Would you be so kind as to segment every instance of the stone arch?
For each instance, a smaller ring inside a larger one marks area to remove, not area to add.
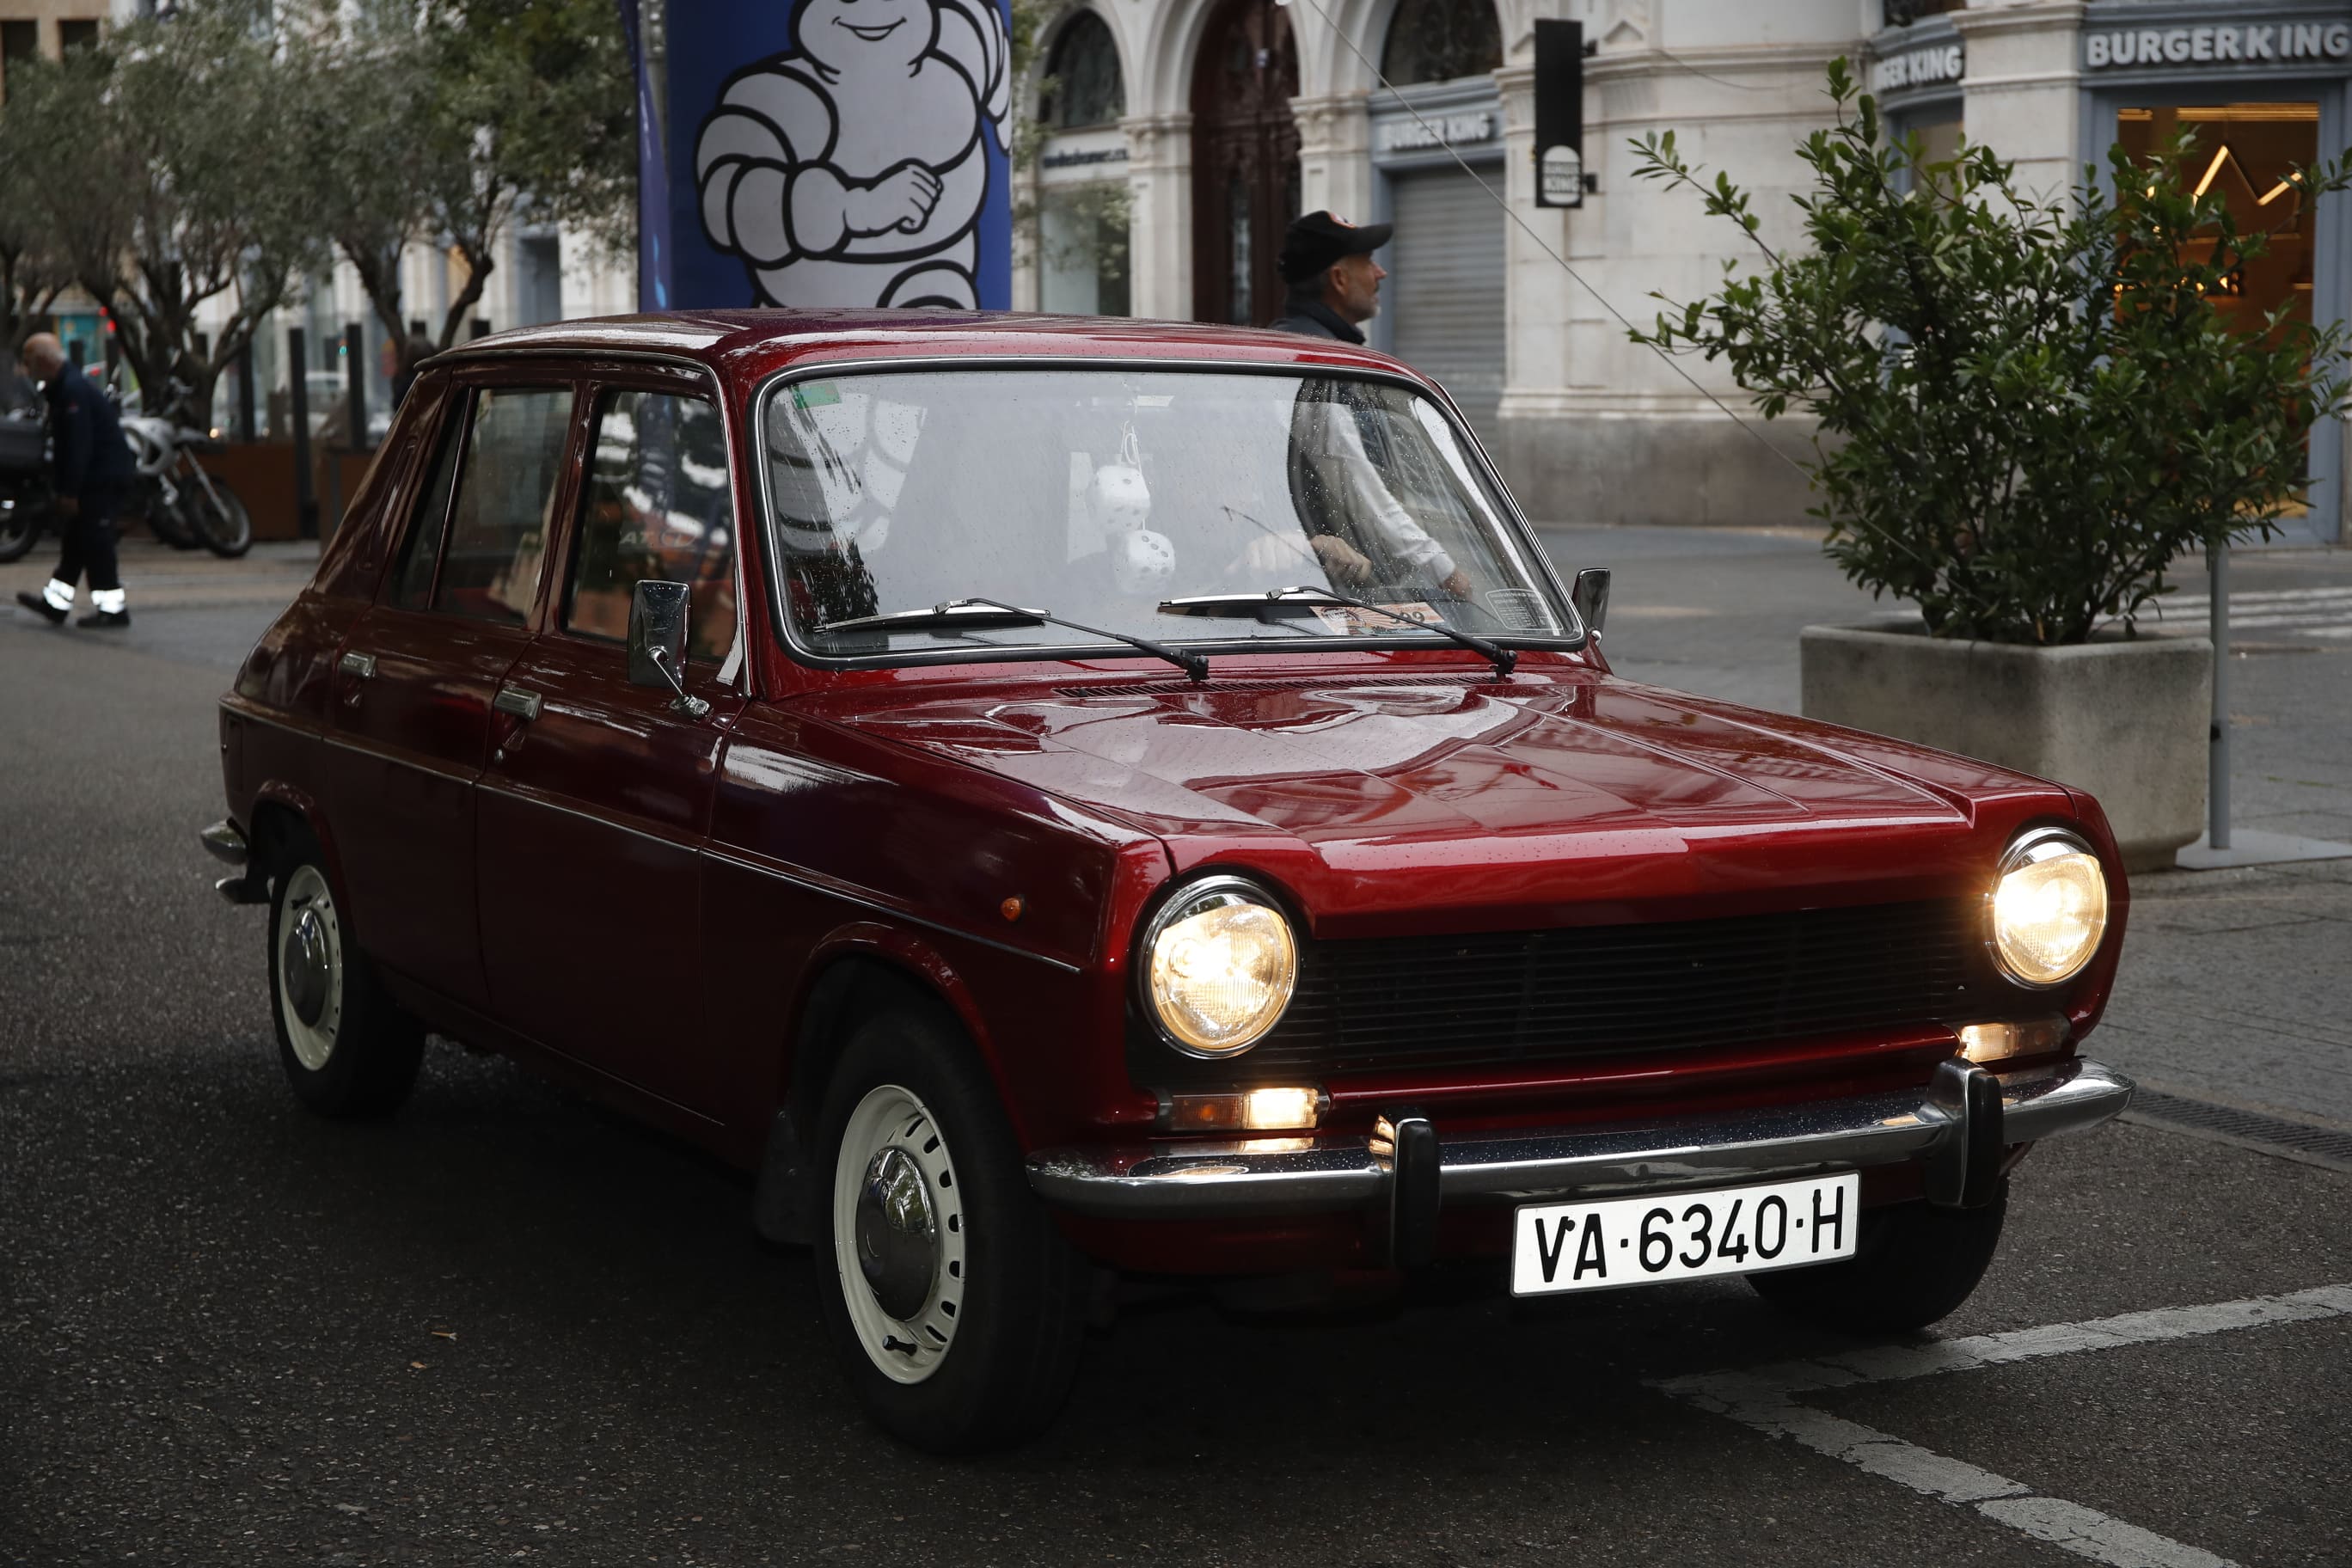
[[[1058,13],[1039,36],[1032,80],[1028,84],[1033,108],[1038,112],[1042,130],[1049,134],[1061,127],[1042,123],[1048,118],[1041,89],[1044,79],[1054,73],[1059,54],[1069,41],[1072,28],[1081,26],[1098,26],[1108,38],[1117,75],[1119,112],[1102,123],[1112,123],[1139,109],[1135,95],[1135,74],[1130,66],[1132,49],[1117,16],[1106,7],[1081,0]]]

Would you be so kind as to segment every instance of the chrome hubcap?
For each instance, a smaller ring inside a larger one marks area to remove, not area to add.
[[[880,1150],[868,1163],[857,1202],[856,1227],[859,1268],[878,1305],[890,1318],[904,1321],[915,1316],[930,1297],[939,1271],[938,1229],[931,1195],[919,1168],[903,1149],[894,1146]]]
[[[314,865],[303,864],[289,874],[279,900],[276,948],[280,1022],[296,1061],[304,1068],[315,1072],[324,1067],[335,1049],[341,1021],[342,961],[339,921],[325,878]]]
[[[316,1026],[324,1014],[330,985],[330,955],[324,927],[315,909],[304,909],[290,924],[279,958],[290,1005],[303,1025]]]
[[[857,1340],[873,1367],[895,1383],[920,1384],[935,1373],[951,1350],[966,1302],[969,1236],[961,1184],[944,1134],[920,1099],[902,1086],[885,1084],[869,1089],[851,1113],[835,1159],[830,1218],[841,1298]]]

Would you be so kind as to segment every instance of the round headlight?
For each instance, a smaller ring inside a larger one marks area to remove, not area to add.
[[[1244,1051],[1265,1036],[1280,1018],[1294,991],[1297,968],[1296,945],[1286,919],[1256,889],[1238,879],[1222,878],[1202,882],[1176,896],[1151,922],[1143,949],[1145,990],[1160,1026],[1180,1049],[1204,1058],[1228,1057]]]
[[[2095,952],[2107,924],[2108,900],[2104,874],[2097,859],[2082,841],[2057,830],[2042,830],[2020,838],[2005,855],[1990,901],[1991,946],[2001,967],[2011,979],[2028,987],[2044,988],[2059,984],[2079,973]]]

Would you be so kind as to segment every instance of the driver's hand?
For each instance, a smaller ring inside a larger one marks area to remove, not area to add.
[[[1371,563],[1367,556],[1345,541],[1333,535],[1316,535],[1310,542],[1326,572],[1334,578],[1358,584],[1368,582],[1371,574]]]
[[[1442,581],[1439,585],[1442,591],[1454,597],[1466,600],[1472,594],[1472,583],[1465,572],[1457,567],[1453,574]]]

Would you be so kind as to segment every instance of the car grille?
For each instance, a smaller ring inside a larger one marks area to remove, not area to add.
[[[1328,1074],[1492,1065],[1686,1051],[1928,1025],[1960,1017],[1992,981],[1980,942],[1980,906],[1970,900],[1811,910],[1715,920],[1449,936],[1314,942],[1302,944],[1300,986],[1278,1027],[1244,1059],[1252,1079],[1297,1071]]]

